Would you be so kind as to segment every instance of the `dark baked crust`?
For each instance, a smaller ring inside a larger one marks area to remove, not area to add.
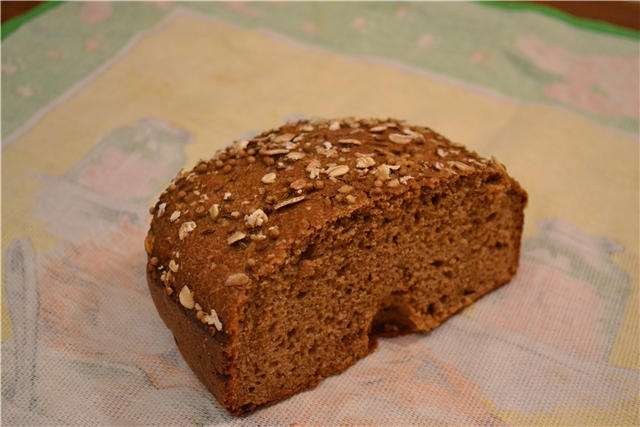
[[[245,320],[248,301],[255,300],[256,292],[270,293],[268,281],[279,282],[281,272],[301,260],[307,247],[331,224],[383,208],[390,201],[408,199],[444,188],[475,188],[475,195],[498,193],[509,229],[503,232],[503,244],[508,246],[502,269],[470,295],[447,303],[439,308],[442,314],[426,316],[410,312],[392,327],[390,321],[398,313],[369,315],[368,334],[394,335],[433,328],[464,306],[511,279],[517,268],[526,194],[497,161],[484,159],[425,127],[411,126],[396,120],[362,120],[349,118],[340,120],[291,123],[246,141],[237,141],[208,161],[200,161],[192,171],[179,174],[151,210],[153,217],[145,245],[149,257],[147,272],[149,288],[161,317],[173,333],[184,357],[200,379],[228,410],[235,413],[247,412],[258,406],[274,403],[294,393],[314,386],[324,377],[344,370],[375,347],[375,337],[360,343],[355,355],[281,392],[253,399],[238,370],[247,364],[243,338],[248,334]],[[388,309],[398,304],[387,296],[379,305]],[[411,304],[403,302],[404,311]]]

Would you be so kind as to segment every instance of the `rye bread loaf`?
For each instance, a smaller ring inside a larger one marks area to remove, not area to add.
[[[454,313],[513,278],[518,265],[526,193],[495,159],[487,160],[425,127],[411,126],[396,120],[347,119],[290,123],[219,151],[212,160],[199,162],[192,171],[178,174],[152,209],[151,228],[146,239],[148,287],[161,317],[174,335],[178,348],[196,375],[230,412],[238,414],[272,404],[315,386],[325,377],[340,373],[376,348],[376,336],[389,336],[433,329]]]

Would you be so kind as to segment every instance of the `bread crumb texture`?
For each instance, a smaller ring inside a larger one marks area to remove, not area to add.
[[[294,122],[246,140],[236,141],[207,161],[200,161],[193,170],[177,174],[152,210],[151,228],[145,242],[149,288],[160,315],[173,333],[180,351],[198,377],[231,413],[242,414],[276,402],[316,386],[324,377],[340,373],[376,348],[376,337],[432,330],[456,312],[488,292],[508,282],[517,270],[527,194],[496,159],[484,159],[426,127],[412,126],[398,120],[345,118]]]

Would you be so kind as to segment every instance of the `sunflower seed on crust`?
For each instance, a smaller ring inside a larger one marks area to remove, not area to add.
[[[285,148],[283,149],[273,149],[265,151],[264,154],[269,156],[274,155],[285,154],[289,153],[290,150]]]
[[[287,133],[285,134],[276,136],[273,140],[273,142],[278,143],[282,143],[290,141],[295,137],[295,134],[291,133]]]
[[[356,163],[356,168],[364,169],[375,165],[376,164],[375,160],[372,157],[366,156],[358,159]]]
[[[305,179],[298,179],[290,184],[290,188],[294,189],[295,190],[299,190],[303,188],[307,184],[307,180]]]
[[[305,199],[305,196],[297,196],[299,197],[295,197],[288,199],[284,200],[275,205],[274,208],[276,210],[291,204],[297,203]]]
[[[327,168],[325,172],[331,177],[336,177],[341,176],[345,174],[349,171],[349,167],[346,165],[337,165]]]
[[[263,176],[262,179],[261,179],[263,183],[270,184],[274,183],[276,180],[276,174],[272,172]]]
[[[210,315],[206,315],[206,323],[209,325],[214,325],[217,330],[220,331],[222,330],[222,324],[215,310],[213,308]]]
[[[394,133],[395,134],[390,134],[388,137],[389,140],[395,143],[402,144],[406,144],[410,143],[413,139],[413,137],[409,135],[406,135]]]
[[[400,183],[406,185],[410,179],[414,179],[414,177],[412,176],[404,176],[399,179],[399,181]]]
[[[314,179],[320,175],[320,168],[321,164],[319,160],[318,159],[314,159],[307,165],[306,169],[310,174],[310,179]]]
[[[461,162],[457,161],[454,161],[452,162],[453,166],[462,171],[467,172],[471,172],[475,171],[475,168],[471,166]]]
[[[190,221],[182,224],[179,230],[179,238],[180,240],[184,240],[196,227],[196,223],[192,221]]]
[[[219,205],[217,204],[213,204],[210,209],[209,212],[211,219],[215,221],[218,216],[220,211],[219,210]]]
[[[305,157],[306,155],[305,153],[301,152],[289,152],[286,157],[289,159],[295,160],[299,160]]]
[[[193,309],[195,306],[195,302],[194,300],[191,292],[187,286],[184,286],[180,292],[179,295],[179,300],[181,304],[181,305],[188,309]]]
[[[268,221],[268,217],[265,212],[261,209],[257,209],[249,215],[246,215],[245,218],[247,226],[251,228],[255,228],[261,226]]]
[[[245,238],[246,236],[246,234],[242,232],[238,231],[228,237],[227,241],[228,245],[232,245],[232,244],[241,240]]]
[[[243,150],[248,146],[249,142],[248,140],[238,140],[233,143],[233,151],[237,154],[241,152]]]
[[[249,282],[250,280],[248,276],[246,274],[242,273],[237,273],[229,276],[226,280],[224,285],[227,286],[241,286]]]

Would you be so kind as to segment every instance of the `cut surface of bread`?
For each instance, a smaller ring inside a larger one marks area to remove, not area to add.
[[[162,319],[174,335],[178,347],[195,374],[230,412],[240,415],[316,386],[323,378],[340,373],[377,348],[376,337],[428,331],[485,294],[509,281],[517,270],[527,194],[495,159],[487,160],[425,127],[410,126],[399,120],[347,119],[292,122],[248,140],[237,141],[210,160],[200,162],[192,171],[179,174],[151,210],[153,217],[145,245],[148,256],[147,275],[150,292]]]

